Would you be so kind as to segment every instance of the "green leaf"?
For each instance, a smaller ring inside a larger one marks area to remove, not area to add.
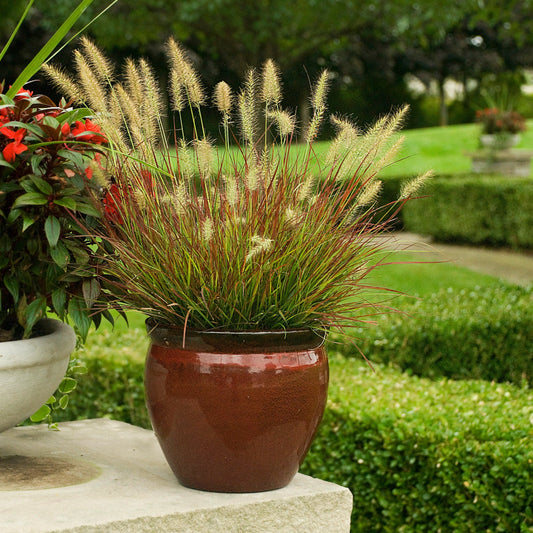
[[[50,248],[50,255],[55,263],[60,267],[63,268],[68,264],[69,260],[69,255],[68,251],[62,242],[58,242],[56,246]]]
[[[26,319],[25,326],[24,338],[28,338],[30,334],[33,327],[37,321],[46,316],[46,299],[43,297],[39,297],[34,300],[29,304],[26,307],[24,311],[25,319]]]
[[[42,406],[29,418],[33,422],[41,422],[47,418],[50,414],[51,412],[51,408],[47,405],[46,404]]]
[[[71,210],[76,210],[77,205],[74,199],[73,199],[69,197],[61,197],[54,200],[54,204],[65,207]]]
[[[31,216],[24,212],[23,211],[22,217],[23,215],[23,219],[22,232],[24,232],[32,225],[36,222],[37,218]]]
[[[30,178],[35,185],[43,194],[50,195],[54,192],[51,185],[43,179],[39,177],[34,175],[30,175]]]
[[[68,308],[68,313],[70,317],[74,323],[75,327],[82,339],[82,342],[85,342],[90,327],[91,321],[89,317],[88,312],[82,299],[78,298],[72,298],[69,303]]]
[[[76,208],[78,212],[89,215],[95,217],[100,217],[100,213],[93,205],[85,203],[79,202],[77,204],[77,208]]]
[[[61,229],[61,225],[58,219],[55,216],[51,215],[46,218],[44,227],[46,236],[49,243],[51,247],[55,247],[57,245],[59,238]]]
[[[14,276],[10,275],[4,277],[3,281],[5,286],[8,290],[13,298],[15,305],[18,301],[19,297],[19,282]]]
[[[61,288],[53,291],[51,296],[53,308],[54,310],[60,318],[63,318],[65,311],[66,302],[67,298],[65,289]]]
[[[9,214],[7,218],[8,225],[9,224],[11,224],[24,212],[20,209],[12,209]]]
[[[68,406],[69,400],[69,396],[67,395],[65,395],[61,397],[58,403],[59,403],[59,407],[64,410]]]
[[[35,153],[31,158],[32,173],[36,176],[42,175],[44,172],[44,168],[41,168],[40,165],[45,156],[44,154],[42,155],[35,155]]]
[[[48,201],[48,197],[40,193],[34,192],[30,192],[24,194],[17,198],[13,205],[13,209],[14,208],[26,205],[45,205]]]
[[[77,386],[77,381],[74,379],[69,377],[65,377],[60,384],[58,389],[60,393],[64,394],[68,394],[74,390]]]
[[[92,280],[87,280],[83,282],[82,287],[82,291],[83,295],[87,308],[91,308],[98,297],[100,293],[100,286],[99,282],[95,279],[90,279]]]
[[[84,160],[84,156],[78,152],[71,150],[59,150],[57,154],[65,159],[65,160],[70,161],[78,168],[84,168],[87,166],[87,162]]]
[[[63,113],[57,117],[60,123],[64,124],[65,123],[73,124],[75,121],[86,119],[84,118],[90,117],[94,115],[94,113],[91,109],[87,108],[78,108]]]
[[[31,132],[38,137],[42,136],[42,131],[40,127],[34,124],[25,122],[17,121],[9,121],[3,125],[11,128],[21,128]],[[33,146],[35,145],[30,145]]]
[[[81,375],[85,374],[88,372],[88,368],[83,364],[78,364],[80,365],[73,366],[70,370],[72,374]]]

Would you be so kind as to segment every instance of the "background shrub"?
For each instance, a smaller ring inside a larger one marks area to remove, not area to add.
[[[332,359],[329,404],[321,427],[301,472],[349,487],[355,497],[351,532],[421,533],[525,532],[533,529],[533,504],[532,477],[533,451],[530,439],[533,395],[529,389],[479,381],[432,381],[412,377],[378,366],[375,374],[358,361]]]
[[[435,240],[443,242],[449,241],[496,246],[510,246],[514,248],[533,248],[533,180],[529,178],[515,178],[492,176],[440,176],[429,180],[422,193],[428,196],[407,204],[402,213],[403,227],[409,231],[432,236]]]
[[[359,329],[353,333],[359,340],[359,346],[370,360],[394,365],[419,375],[433,378],[443,376],[455,379],[482,379],[501,382],[508,381],[520,385],[524,380],[533,383],[533,290],[504,284],[500,286],[479,288],[471,290],[442,290],[432,296],[413,301],[411,305],[401,307],[404,314],[392,313],[379,318],[376,327]],[[359,357],[359,352],[354,346],[342,341],[339,337],[333,336],[332,341],[340,341],[334,347],[345,355]]]

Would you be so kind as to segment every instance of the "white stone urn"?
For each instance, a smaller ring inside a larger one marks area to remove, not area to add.
[[[480,142],[482,147],[495,150],[500,150],[507,149],[511,148],[515,146],[520,142],[521,138],[521,134],[516,134],[504,132],[499,133],[491,134],[482,134],[480,137]]]
[[[39,326],[45,333],[40,336],[24,340],[0,342],[0,433],[19,424],[39,409],[50,397],[55,391],[61,382],[67,369],[70,356],[76,345],[76,336],[73,329],[68,325],[53,319],[45,319],[39,322]]]

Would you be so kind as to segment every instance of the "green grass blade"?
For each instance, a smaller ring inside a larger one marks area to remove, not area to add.
[[[76,22],[82,14],[93,2],[93,0],[83,0],[78,6],[63,23],[60,27],[45,45],[41,49],[29,64],[25,68],[12,85],[6,94],[8,97],[13,98],[21,87],[38,71],[43,63],[59,44],[71,28]]]
[[[25,19],[30,9],[34,2],[34,0],[29,0],[29,1],[25,9],[16,26],[8,40],[6,44],[0,53],[0,62],[4,56],[9,48],[21,25]]]

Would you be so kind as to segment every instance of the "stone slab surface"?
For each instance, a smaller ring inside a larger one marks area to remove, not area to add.
[[[12,429],[0,434],[0,533],[41,533],[64,532],[89,533],[112,532],[249,533],[291,532],[322,533],[349,533],[352,496],[348,489],[299,474],[289,486],[279,490],[249,494],[226,494],[202,492],[180,486],[166,463],[153,432],[117,421],[99,419],[59,424],[60,431],[51,431],[45,426],[31,426]]]

